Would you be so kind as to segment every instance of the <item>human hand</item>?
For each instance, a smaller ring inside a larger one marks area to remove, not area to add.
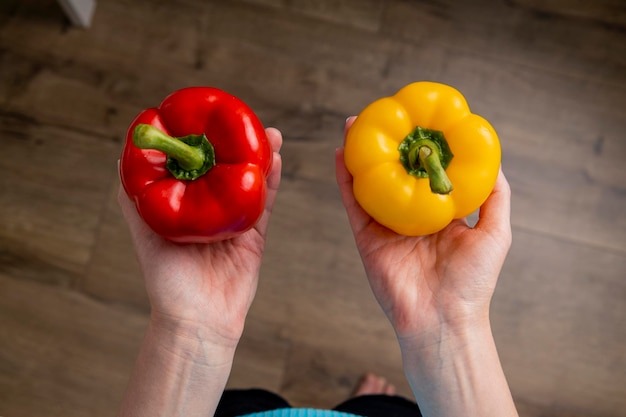
[[[518,415],[499,360],[489,321],[489,306],[500,271],[511,244],[510,211],[510,190],[504,175],[500,172],[493,191],[480,210],[479,219],[474,228],[470,227],[465,219],[458,219],[436,234],[416,237],[402,236],[380,225],[363,210],[354,198],[352,177],[345,167],[343,149],[336,151],[336,176],[358,249],[364,264],[370,285],[378,301],[395,329],[401,348],[405,372],[423,416],[447,416],[470,415],[514,417]],[[353,118],[346,122],[346,133],[353,122]]]
[[[493,192],[481,208],[478,222],[472,229],[464,218],[455,220],[443,230],[435,234],[417,237],[401,236],[379,224],[366,213],[355,200],[352,188],[352,178],[344,164],[342,147],[336,154],[336,176],[343,200],[360,254],[373,292],[393,326],[401,342],[422,340],[425,332],[439,332],[443,326],[458,328],[488,321],[489,306],[501,268],[511,243],[510,214],[510,190],[504,175],[500,173]],[[345,125],[347,131],[355,118],[350,118]]]
[[[266,131],[273,150],[273,167],[268,179],[268,190],[265,210],[255,227],[235,238],[208,244],[180,244],[171,242],[154,233],[141,219],[131,201],[120,186],[118,201],[130,230],[137,257],[144,277],[147,294],[151,305],[151,323],[156,326],[164,326],[179,331],[195,333],[199,331],[215,339],[210,341],[222,345],[236,345],[242,333],[246,315],[255,294],[270,215],[280,181],[281,167],[280,148],[282,144],[282,134],[276,129],[269,127]]]

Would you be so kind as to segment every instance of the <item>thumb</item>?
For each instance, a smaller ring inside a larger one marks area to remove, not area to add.
[[[124,190],[123,186],[120,184],[118,192],[117,200],[123,216],[128,226],[134,241],[143,240],[149,235],[154,234],[151,230],[140,217],[132,200],[128,196]]]
[[[491,194],[480,209],[479,216],[479,220],[474,228],[489,233],[489,234],[506,242],[509,246],[511,242],[511,225],[510,221],[511,205],[511,192],[510,187],[502,171],[500,170],[493,190]]]

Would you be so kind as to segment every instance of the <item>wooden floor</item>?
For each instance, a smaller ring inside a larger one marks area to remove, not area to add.
[[[156,105],[169,92],[187,85],[214,85],[237,95],[253,107],[266,125],[280,128],[285,136],[283,181],[273,217],[260,285],[229,383],[231,387],[261,386],[281,393],[296,405],[330,406],[346,397],[364,370],[385,375],[409,396],[393,332],[369,291],[334,180],[334,151],[341,143],[344,120],[373,99],[391,94],[410,81],[431,80],[452,84],[462,91],[475,111],[491,121],[503,141],[503,167],[512,186],[514,243],[501,277],[492,308],[493,325],[503,364],[522,417],[626,417],[626,22],[626,5],[620,0],[595,1],[537,0],[410,1],[406,0],[110,0],[100,1],[90,30],[71,28],[54,0],[2,0],[0,10],[0,416],[114,416],[146,326],[148,306],[132,250],[115,198],[118,187],[116,165],[127,125],[139,110]]]

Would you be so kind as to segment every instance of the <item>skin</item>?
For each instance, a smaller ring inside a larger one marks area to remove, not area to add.
[[[210,244],[177,244],[167,241],[151,231],[138,215],[134,206],[121,188],[117,198],[129,228],[143,276],[151,307],[150,321],[119,415],[124,416],[204,416],[213,415],[230,373],[235,349],[243,331],[245,318],[255,294],[270,216],[280,181],[282,135],[277,129],[269,128],[266,132],[273,148],[273,167],[268,180],[268,192],[265,210],[256,227],[235,238]]]
[[[511,244],[510,209],[510,187],[501,171],[498,177],[494,190],[481,208],[478,222],[472,229],[465,219],[455,220],[439,233],[416,237],[401,236],[375,222],[357,203],[352,192],[352,179],[343,162],[343,147],[336,151],[336,177],[358,249],[362,259],[372,291],[394,328],[402,351],[405,372],[424,416],[456,416],[460,415],[501,416],[518,416],[498,357],[489,322],[489,307],[502,266]],[[346,133],[354,119],[349,118],[346,125]]]
[[[510,192],[504,176],[500,175],[493,192],[482,208],[477,226],[470,228],[464,220],[458,220],[436,235],[408,238],[396,234],[374,222],[359,206],[352,193],[352,180],[343,163],[343,148],[336,152],[336,176],[346,210],[371,288],[394,328],[403,354],[405,372],[424,416],[447,416],[470,415],[507,417],[517,415],[497,354],[489,323],[489,306],[499,273],[510,245]],[[281,159],[279,154],[282,138],[279,131],[269,128],[267,132],[273,147],[274,166],[267,183],[269,190],[265,212],[256,227],[235,239],[202,245],[177,245],[164,240],[150,230],[137,214],[132,202],[120,190],[119,203],[130,230],[151,305],[150,322],[118,416],[213,416],[231,370],[235,349],[242,334],[246,316],[255,294],[269,219],[280,180]],[[354,119],[349,119],[347,129]]]

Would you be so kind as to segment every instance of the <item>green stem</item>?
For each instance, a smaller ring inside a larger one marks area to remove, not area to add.
[[[191,146],[176,138],[169,136],[159,129],[149,124],[139,124],[135,129],[133,135],[133,142],[138,148],[145,149],[153,149],[161,151],[177,161],[182,168],[190,170],[198,169],[204,164],[204,156],[201,149]]]
[[[168,158],[166,165],[167,169],[178,179],[193,180],[203,175],[215,165],[215,159],[214,148],[208,141],[204,134],[198,135],[190,135],[178,138],[172,137],[152,125],[146,124],[138,124],[133,131],[133,142],[139,149],[151,149],[158,150],[167,154]]]
[[[401,143],[398,148],[400,155],[400,161],[407,171],[408,174],[421,178],[428,178],[429,180],[431,191],[438,194],[448,194],[452,191],[453,187],[445,171],[453,157],[452,153],[442,132],[417,126]]]
[[[430,141],[424,140],[421,144],[417,145],[415,150],[420,167],[423,167],[426,171],[428,175],[431,191],[438,194],[448,194],[454,189],[441,163],[441,159],[436,146]]]

